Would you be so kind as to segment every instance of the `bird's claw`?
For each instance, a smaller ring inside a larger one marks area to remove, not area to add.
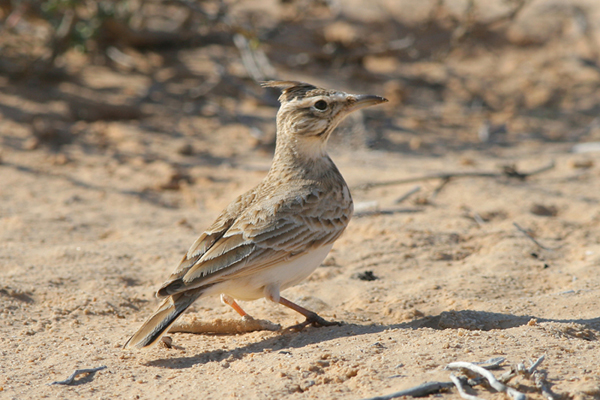
[[[324,319],[317,314],[313,313],[308,316],[304,322],[291,326],[285,329],[285,331],[292,332],[298,332],[302,330],[307,326],[311,325],[315,327],[334,326],[339,326],[343,323],[336,321],[328,321]]]

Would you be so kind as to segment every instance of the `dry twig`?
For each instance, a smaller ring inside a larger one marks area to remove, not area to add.
[[[436,393],[442,390],[450,388],[454,385],[452,382],[439,382],[427,382],[420,385],[384,396],[380,396],[369,398],[363,400],[389,400],[404,396],[418,397],[422,397],[431,394]]]
[[[356,189],[361,190],[368,190],[377,187],[397,185],[422,181],[442,179],[440,180],[448,180],[456,178],[469,177],[499,178],[502,177],[516,178],[522,180],[524,180],[530,177],[547,171],[555,167],[554,160],[547,165],[539,169],[528,172],[519,172],[513,167],[505,167],[502,172],[470,171],[439,173],[430,174],[419,177],[408,178],[381,182],[370,182],[357,186]]]
[[[548,400],[556,400],[557,396],[551,391],[546,380],[546,374],[540,371],[535,371],[533,374],[534,381],[536,386],[541,392],[544,397]]]
[[[359,59],[369,55],[378,55],[391,53],[407,49],[411,47],[415,43],[415,38],[412,34],[403,38],[390,41],[383,44],[375,45],[371,46],[367,48],[360,49],[350,52],[346,57],[351,60]]]
[[[487,370],[496,369],[506,360],[505,357],[494,357],[482,362],[478,362],[472,363],[479,366]]]
[[[505,357],[495,357],[483,362],[470,363],[468,362],[455,362],[448,365],[446,369],[457,369],[468,370],[480,376],[468,380],[466,377],[458,377],[453,374],[450,375],[451,382],[428,382],[415,387],[387,395],[370,398],[364,400],[389,400],[404,396],[420,397],[435,393],[453,386],[456,386],[462,398],[470,400],[480,400],[479,397],[466,393],[464,385],[473,386],[478,385],[487,380],[490,386],[497,391],[506,393],[515,400],[526,400],[525,394],[503,384],[519,374],[524,375],[525,377],[534,381],[536,386],[547,400],[556,400],[557,396],[549,389],[548,384],[545,379],[546,375],[545,371],[537,371],[537,369],[544,360],[546,356],[542,356],[532,363],[529,369],[522,364],[512,369],[497,379],[489,370],[498,368],[505,361]]]
[[[511,366],[510,370],[501,375],[498,379],[500,382],[505,384],[509,382],[510,380],[516,376],[517,376],[517,371],[513,368]]]
[[[259,82],[274,78],[276,76],[276,72],[274,68],[270,63],[266,55],[262,49],[253,46],[247,38],[242,34],[238,33],[233,36],[233,41],[240,53],[242,62],[246,70],[252,79]]]
[[[455,362],[450,364],[445,368],[450,369],[465,369],[475,373],[484,377],[495,390],[506,393],[511,396],[515,400],[525,400],[526,396],[522,393],[512,388],[505,385],[496,379],[494,375],[486,369],[472,363],[466,362]]]
[[[461,381],[459,377],[455,376],[454,374],[450,374],[450,378],[458,390],[460,396],[465,399],[470,400],[483,400],[475,395],[471,395],[466,392]]]
[[[369,217],[381,215],[391,215],[399,213],[416,213],[424,211],[420,208],[391,208],[387,209],[379,209],[369,210],[354,212],[353,216],[354,218]]]
[[[433,382],[427,382],[420,385],[384,396],[378,396],[364,400],[389,400],[403,396],[420,397],[439,392],[455,385],[455,382],[442,382],[437,381]],[[488,369],[495,369],[506,360],[504,357],[495,357],[480,363],[475,363],[481,365],[481,368]],[[475,384],[480,383],[476,379]]]
[[[530,376],[531,375],[536,371],[538,366],[545,360],[545,355],[543,355],[537,359],[527,370],[527,372]]]
[[[473,218],[477,224],[481,227],[484,226],[485,222],[479,214],[475,212],[473,215]]]
[[[422,189],[421,188],[420,186],[416,186],[410,190],[400,197],[394,202],[397,204],[399,204],[403,202],[409,198],[409,197],[418,192]]]
[[[563,246],[560,246],[552,248],[545,246],[540,243],[525,229],[520,226],[515,222],[513,222],[513,225],[522,233],[534,243],[539,247],[544,250],[552,251],[558,249]]]
[[[66,379],[61,381],[56,381],[49,384],[50,385],[69,385],[73,383],[76,376],[82,374],[93,374],[96,372],[108,368],[105,366],[101,366],[96,368],[80,369],[76,370],[75,372]]]
[[[437,196],[448,183],[450,182],[451,178],[446,178],[442,180],[442,181],[434,190],[430,198],[430,200],[434,200]]]

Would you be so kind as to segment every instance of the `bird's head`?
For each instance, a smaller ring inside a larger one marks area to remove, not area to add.
[[[307,83],[292,81],[270,81],[263,83],[264,87],[280,88],[282,92],[279,98],[281,105],[277,115],[277,135],[278,145],[284,145],[296,152],[301,152],[305,156],[321,156],[325,154],[325,145],[332,132],[343,118],[352,112],[364,108],[388,101],[384,98],[372,95],[356,95],[334,90],[320,88]]]

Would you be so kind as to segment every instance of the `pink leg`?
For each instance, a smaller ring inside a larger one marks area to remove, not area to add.
[[[235,299],[230,296],[222,293],[220,298],[222,303],[231,306],[240,316],[244,317],[248,315],[239,305],[235,300]]]
[[[308,325],[312,325],[316,327],[328,326],[337,325],[341,325],[341,322],[333,322],[327,321],[321,317],[317,314],[298,305],[280,296],[279,303],[301,314],[306,317],[305,321],[301,323],[287,328],[287,330],[294,331],[299,331]]]

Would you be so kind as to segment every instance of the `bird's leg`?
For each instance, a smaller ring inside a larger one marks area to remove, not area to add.
[[[220,299],[223,304],[231,306],[241,317],[246,317],[253,318],[247,314],[235,300],[234,298],[226,294],[222,293],[220,296]]]
[[[306,320],[303,322],[289,327],[285,330],[292,331],[299,331],[309,325],[312,325],[316,327],[328,326],[337,325],[341,325],[341,323],[336,321],[328,321],[324,319],[317,314],[298,305],[280,296],[279,303],[305,316]]]
[[[234,298],[228,295],[223,293],[220,297],[222,303],[231,306],[242,318],[237,329],[240,332],[249,332],[259,330],[264,330],[277,331],[282,327],[267,320],[255,319],[244,311],[235,300]]]

